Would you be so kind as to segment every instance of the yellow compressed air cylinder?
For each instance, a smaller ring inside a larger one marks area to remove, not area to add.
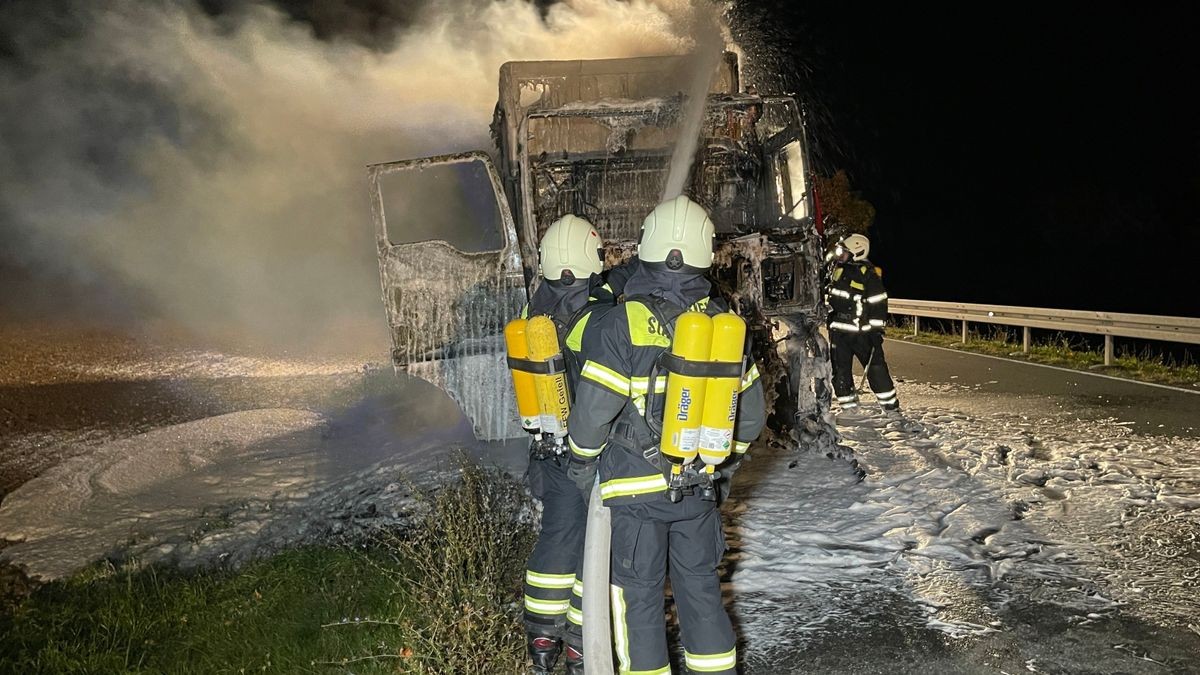
[[[511,369],[519,416],[524,429],[531,433],[537,433],[539,429],[539,406],[534,375],[528,372],[516,369]],[[518,317],[507,324],[504,331],[507,353],[510,358],[527,360],[529,353],[526,333],[528,320]]]
[[[670,373],[667,378],[660,452],[670,461],[677,464],[685,464],[694,460],[698,451],[699,434],[707,382],[706,378]],[[674,338],[671,351],[673,355],[689,361],[707,361],[711,350],[713,326],[712,319],[704,313],[688,311],[680,314],[675,323]]]
[[[708,379],[699,437],[699,454],[705,465],[716,466],[727,460],[732,450],[740,383],[740,378],[715,377]],[[713,329],[712,343],[709,359],[715,362],[742,363],[747,325],[742,318],[730,312],[725,312],[712,317]]]
[[[548,375],[535,374],[534,379],[537,393],[541,431],[563,439],[567,434],[567,420],[570,409],[568,385],[565,372]],[[534,316],[527,321],[526,331],[529,359],[538,362],[548,362],[560,355],[561,351],[555,326],[552,320],[545,316]]]

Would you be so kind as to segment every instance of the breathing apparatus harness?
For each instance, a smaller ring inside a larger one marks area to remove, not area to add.
[[[565,324],[547,315],[514,319],[504,328],[507,351],[506,360],[512,374],[518,407],[523,427],[534,437],[530,449],[531,459],[539,461],[552,459],[559,464],[569,453],[565,440],[567,436],[567,420],[574,397],[567,374],[569,370],[578,372],[576,355],[562,348],[562,336],[586,314],[603,301],[590,300],[570,316]]]
[[[663,472],[668,485],[667,498],[674,503],[679,502],[685,494],[694,494],[698,491],[701,499],[715,502],[717,494],[715,483],[722,476],[715,466],[729,459],[735,420],[738,390],[748,366],[748,341],[744,335],[737,346],[741,352],[736,361],[696,360],[673,353],[671,349],[663,349],[651,367],[642,417],[652,437],[648,447],[638,448],[645,460]],[[671,375],[704,381],[707,390],[709,382],[724,381],[732,393],[732,403],[718,397],[713,400],[725,404],[727,427],[722,448],[710,448],[708,453],[702,449],[703,441],[698,437],[700,430],[693,427],[690,444],[683,438],[690,430],[680,428],[670,429],[664,440],[668,400],[674,395],[679,413],[673,423],[688,417],[697,423],[702,415],[707,423],[709,412],[708,403],[694,405],[702,410],[697,416],[684,411],[686,394],[681,398],[671,385]],[[639,295],[627,298],[626,302],[637,301],[647,308],[663,328],[672,345],[676,345],[677,321],[688,312],[660,297]],[[666,392],[657,396],[659,377],[668,377]],[[733,314],[724,312],[741,324],[744,332],[744,322]],[[671,452],[663,452],[669,445]]]

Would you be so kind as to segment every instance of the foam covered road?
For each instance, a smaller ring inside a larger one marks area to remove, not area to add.
[[[753,461],[741,472],[726,511],[729,548],[725,572],[727,597],[739,628],[745,673],[1145,673],[1200,672],[1200,444],[1195,435],[1197,395],[889,341],[888,352],[908,416],[927,426],[923,434],[907,434],[877,415],[839,425],[844,438],[868,473],[859,484],[846,462],[770,445],[755,448]]]

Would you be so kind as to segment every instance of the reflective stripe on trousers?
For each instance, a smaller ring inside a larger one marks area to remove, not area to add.
[[[611,507],[612,525],[611,594],[615,643],[621,673],[670,673],[663,606],[665,580],[669,572],[680,625],[681,638],[689,668],[695,672],[736,673],[735,635],[723,605],[717,568],[725,548],[719,512],[712,503],[691,495],[675,505],[666,500]]]
[[[582,579],[582,560],[580,560],[572,590],[569,606],[566,617],[567,621],[564,634],[564,642],[579,652],[583,653],[583,639],[582,626],[583,622],[582,603],[583,586]]]
[[[837,331],[830,331],[831,357],[835,394],[844,409],[856,405],[857,399],[853,369],[853,363],[855,359],[866,368],[867,380],[872,391],[876,392],[881,407],[888,409],[898,408],[899,404],[894,384],[887,365],[882,336],[877,333],[853,333]]]
[[[566,622],[576,576],[582,555],[586,517],[586,506],[580,491],[566,474],[567,461],[531,460],[530,473],[541,472],[543,491],[542,493],[543,512],[538,540],[528,560],[524,586],[524,612],[526,628],[534,633],[559,637]]]

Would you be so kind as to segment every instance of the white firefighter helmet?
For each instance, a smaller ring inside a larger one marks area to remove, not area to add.
[[[604,255],[601,238],[593,226],[585,219],[574,215],[568,214],[551,223],[545,232],[540,242],[539,253],[541,274],[545,279],[555,281],[568,276],[572,279],[585,279],[602,271]]]
[[[685,196],[681,195],[661,203],[644,219],[638,249],[638,257],[643,262],[654,264],[659,263],[671,271],[702,270],[711,267],[713,260],[713,249],[715,226],[705,209]]]
[[[838,245],[850,254],[851,260],[858,261],[866,259],[869,253],[870,245],[870,241],[866,236],[859,234],[852,234],[845,237]]]

